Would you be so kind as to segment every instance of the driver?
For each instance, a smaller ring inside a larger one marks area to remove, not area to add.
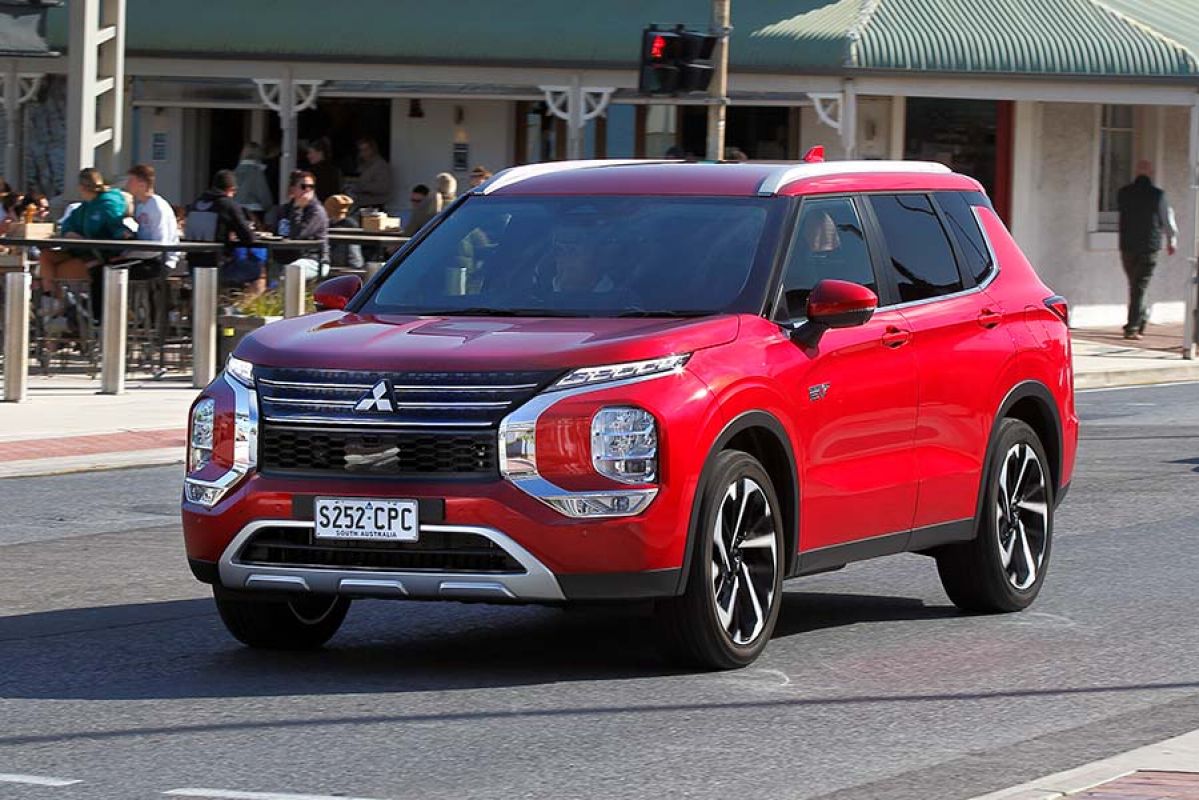
[[[552,283],[555,293],[604,293],[614,290],[613,282],[603,269],[596,251],[597,238],[592,230],[576,221],[559,222],[553,229],[551,241],[551,256],[554,272]]]

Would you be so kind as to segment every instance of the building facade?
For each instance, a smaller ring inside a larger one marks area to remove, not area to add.
[[[727,145],[757,160],[795,160],[811,145],[823,144],[829,158],[915,158],[941,161],[978,178],[1045,280],[1071,301],[1074,326],[1115,325],[1123,320],[1126,288],[1116,248],[1114,196],[1141,157],[1150,160],[1175,209],[1181,232],[1179,253],[1162,259],[1151,289],[1152,319],[1161,322],[1183,320],[1193,272],[1196,212],[1194,167],[1199,153],[1199,8],[1188,0],[1158,0],[1149,11],[1131,0],[785,0],[737,0],[733,5]],[[456,0],[441,7],[398,0],[361,0],[342,9],[314,0],[209,0],[203,5],[127,0],[125,160],[151,162],[159,171],[162,194],[179,204],[196,197],[217,169],[233,167],[245,142],[259,142],[273,155],[272,179],[302,160],[306,143],[326,137],[351,189],[356,139],[374,138],[393,173],[392,212],[406,211],[410,187],[448,171],[464,182],[476,163],[491,168],[565,158],[572,145],[568,122],[553,113],[571,86],[598,112],[577,134],[583,157],[660,157],[671,148],[703,154],[707,108],[696,98],[648,99],[635,93],[641,27],[651,22],[706,26],[710,5],[704,0],[657,0],[578,5],[540,0],[506,6],[502,15],[486,0]],[[39,98],[25,108],[26,177],[57,190],[62,179],[51,122],[61,112],[66,56],[16,65],[46,75]],[[49,36],[55,50],[69,51],[65,9],[51,10]],[[293,92],[295,115],[280,116],[284,92]]]

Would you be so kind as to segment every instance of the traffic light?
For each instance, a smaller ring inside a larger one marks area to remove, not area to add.
[[[682,48],[681,37],[675,32],[657,30],[651,27],[643,32],[641,68],[639,83],[639,94],[672,94],[676,92],[679,78],[679,58]]]
[[[649,95],[673,95],[681,93],[706,91],[712,78],[713,68],[710,60],[716,43],[720,37],[715,34],[689,31],[678,25],[672,30],[665,30],[652,26],[643,31],[639,93]]]

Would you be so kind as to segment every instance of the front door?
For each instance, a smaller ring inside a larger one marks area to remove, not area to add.
[[[801,461],[800,548],[805,554],[832,546],[874,539],[879,553],[901,549],[912,524],[917,488],[913,450],[917,402],[917,375],[908,326],[901,313],[883,311],[861,327],[827,330],[813,348],[785,342],[780,347],[790,348],[780,380],[791,389]],[[858,208],[851,197],[805,199],[787,260],[781,314],[797,325],[804,319],[808,294],[821,279],[832,278],[856,282],[878,292],[879,285]]]

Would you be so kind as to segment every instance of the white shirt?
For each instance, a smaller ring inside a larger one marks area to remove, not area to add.
[[[134,214],[137,224],[137,240],[150,241],[172,244],[179,242],[178,224],[174,211],[169,203],[159,195],[153,193],[146,200],[136,204]],[[179,257],[179,252],[169,252],[161,254],[168,270],[174,269]],[[159,253],[147,252],[139,255],[146,258],[157,257]]]

